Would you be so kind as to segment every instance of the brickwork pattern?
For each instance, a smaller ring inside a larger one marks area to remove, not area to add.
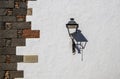
[[[26,22],[26,17],[27,15],[31,15],[32,13],[32,8],[29,8],[28,10],[28,2],[29,0],[0,0],[0,79],[6,79],[23,78],[24,76],[24,72],[22,71],[18,71],[17,68],[17,63],[20,62],[24,62],[25,58],[23,55],[16,55],[16,47],[19,46],[25,46],[26,44],[26,40],[24,39],[29,38],[39,38],[39,35],[40,31],[38,30],[31,30],[31,22]],[[33,62],[36,60],[31,61]],[[35,59],[37,59],[36,57]],[[28,59],[27,61],[29,61]],[[31,1],[33,0],[30,0]]]

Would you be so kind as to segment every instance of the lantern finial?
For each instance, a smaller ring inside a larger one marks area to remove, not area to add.
[[[74,18],[70,18],[70,20],[74,20]]]

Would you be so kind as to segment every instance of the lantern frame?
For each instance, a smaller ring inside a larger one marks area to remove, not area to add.
[[[72,41],[72,51],[74,56],[76,49],[80,55],[81,54],[82,57],[81,57],[83,61],[83,52],[82,52],[84,48],[85,50],[86,45],[88,41],[85,36],[80,32],[82,31],[77,28],[79,28],[79,24],[75,22],[77,21],[74,21],[74,18],[70,18],[70,20],[66,25],[66,27],[68,31],[68,33]],[[74,30],[71,34],[70,29],[74,29],[75,31]]]
[[[68,34],[71,35],[72,33],[71,34],[70,29],[75,29],[74,33],[75,32],[76,32],[79,26],[79,24],[77,24],[74,20],[74,18],[70,18],[70,20],[66,25],[67,31],[68,29]]]

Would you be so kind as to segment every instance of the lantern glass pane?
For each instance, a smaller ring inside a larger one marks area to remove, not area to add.
[[[77,27],[77,25],[68,25],[68,29],[76,29]]]
[[[86,42],[81,42],[80,44],[83,49],[85,48],[86,44]]]
[[[67,25],[68,29],[70,33],[71,34],[75,32],[76,32],[77,25]]]
[[[70,34],[74,33],[75,31],[76,33],[76,29],[69,29]]]

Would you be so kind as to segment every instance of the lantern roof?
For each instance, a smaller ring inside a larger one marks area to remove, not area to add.
[[[74,39],[78,42],[88,42],[88,41],[85,37],[81,32],[82,31],[78,30],[77,31],[71,34]]]
[[[75,22],[77,21],[74,21],[74,18],[70,18],[70,21],[66,24],[69,25],[79,25]]]

